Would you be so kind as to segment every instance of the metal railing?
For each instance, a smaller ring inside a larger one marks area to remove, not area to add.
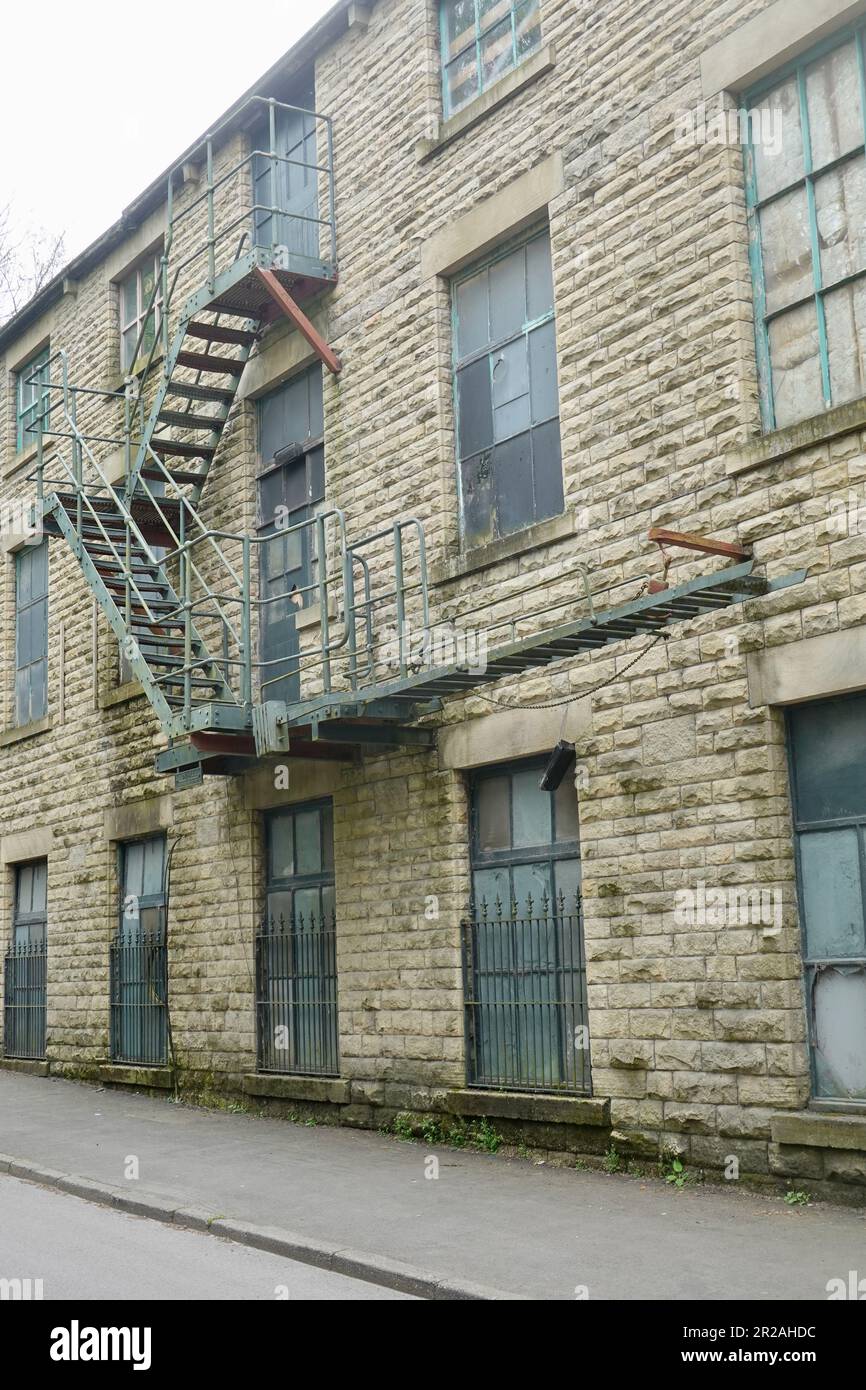
[[[167,180],[167,227],[158,276],[142,316],[142,325],[130,361],[135,365],[147,333],[153,330],[153,340],[141,376],[147,377],[159,344],[168,367],[171,307],[181,271],[206,256],[207,286],[212,287],[219,272],[233,263],[231,257],[220,258],[228,240],[242,227],[241,245],[247,240],[255,248],[262,248],[262,218],[269,217],[272,233],[269,248],[275,262],[286,244],[279,239],[279,230],[296,226],[326,229],[330,265],[335,268],[337,259],[335,204],[333,124],[330,117],[256,95],[207,135],[196,154],[204,156],[205,184],[203,191],[177,212],[174,186],[182,177],[192,158],[172,169]],[[226,126],[257,109],[267,126],[267,149],[254,148],[224,173],[216,175],[215,154],[217,139]],[[325,142],[325,163],[279,154],[277,130],[279,112],[294,116],[314,124],[317,144]],[[292,168],[314,175],[316,207],[323,201],[328,216],[300,212],[278,198],[279,171]],[[203,235],[193,249],[170,269],[172,252],[177,232],[197,212],[201,213]],[[267,161],[270,202],[261,204],[254,193],[256,161]],[[236,181],[246,169],[252,201],[237,197]],[[219,214],[227,207],[230,212],[239,200],[242,209],[223,223]],[[157,304],[160,322],[156,323]]]
[[[44,939],[39,941],[23,942],[10,946],[5,955],[4,972],[4,1055],[9,1058],[39,1060],[45,1057],[46,1031],[46,995],[47,943]]]
[[[153,933],[123,933],[109,947],[110,981],[110,1040],[111,1056],[114,1061],[150,1065],[164,1065],[167,1059],[168,1039],[167,1003],[168,995],[167,947],[163,936]]]
[[[468,1082],[471,1087],[588,1094],[590,1090],[590,1064],[585,985],[585,965],[579,897],[568,903],[561,897],[555,902],[542,899],[536,906],[530,897],[520,911],[517,904],[480,904],[461,924]]]
[[[54,412],[51,435],[70,441],[71,461],[58,451],[46,456],[42,422],[38,422],[36,464],[31,474],[40,508],[49,492],[72,493],[71,519],[82,551],[84,526],[98,533],[104,556],[118,569],[124,582],[123,615],[128,629],[134,612],[157,621],[133,564],[136,551],[174,577],[178,608],[161,614],[162,621],[182,623],[183,662],[166,675],[151,677],[156,690],[183,677],[183,714],[187,716],[196,702],[192,679],[203,663],[193,648],[203,642],[234,703],[248,710],[257,694],[265,701],[287,672],[287,660],[299,674],[315,680],[308,694],[358,688],[360,684],[409,672],[408,613],[417,614],[414,630],[426,631],[429,620],[426,550],[422,525],[410,517],[349,543],[344,511],[333,506],[292,525],[279,525],[267,534],[251,536],[206,527],[193,503],[152,448],[146,444],[150,480],[140,475],[136,501],[131,503],[120,484],[112,484],[90,444],[117,445],[125,442],[115,436],[85,436],[78,424],[77,397],[107,396],[122,401],[128,425],[136,404],[119,393],[96,392],[70,385],[66,351],[58,350],[47,364],[59,363],[59,379],[44,383]],[[259,660],[254,655],[255,639],[273,606],[290,601],[302,608],[318,606],[318,635],[300,644],[296,657]],[[276,541],[303,541],[316,563],[310,582],[263,597],[254,597],[259,549]],[[165,535],[170,547],[157,556],[132,511],[144,504]],[[95,502],[111,500],[125,529],[121,540],[106,525],[106,517]],[[368,554],[373,549],[388,578],[385,586],[373,586]],[[125,444],[128,466],[132,439],[127,429]],[[356,598],[356,570],[362,574],[361,590]],[[416,542],[410,554],[406,548],[406,534]],[[386,646],[384,634],[395,634]]]
[[[336,923],[332,914],[320,918],[297,915],[292,922],[271,918],[263,922],[255,941],[256,985],[257,1063],[260,1071],[329,1076],[339,1075],[336,944]]]

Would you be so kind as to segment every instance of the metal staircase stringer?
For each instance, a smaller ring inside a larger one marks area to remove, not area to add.
[[[125,621],[109,592],[65,508],[55,493],[44,498],[43,513],[45,518],[51,517],[66,540],[79,564],[83,576],[119,642],[123,644],[129,635]],[[128,660],[159,720],[164,732],[169,733],[175,714],[142,655],[136,653]]]
[[[178,726],[194,722],[192,709],[188,716],[173,709],[165,690],[167,678],[177,683],[183,677],[172,674],[170,668],[160,679],[148,659],[148,649],[157,647],[157,640],[129,630],[124,615],[99,570],[84,538],[80,536],[62,498],[55,493],[46,496],[43,503],[43,514],[66,540],[77,560],[83,576],[122,647],[129,638],[133,639],[125,653],[129,664],[156,714],[164,732],[175,738],[181,731]],[[189,627],[194,669],[203,672],[202,676],[195,679],[216,693],[193,702],[199,722],[203,711],[214,711],[213,722],[219,724],[219,707],[234,706],[240,715],[242,711],[195,625],[190,620]],[[171,615],[181,611],[181,605],[161,565],[153,565],[150,572],[156,577],[142,586],[163,592],[169,608],[161,620],[154,620],[156,626],[178,626],[177,618]],[[116,500],[116,521],[129,526],[122,503]],[[167,658],[152,655],[154,665],[168,665]]]

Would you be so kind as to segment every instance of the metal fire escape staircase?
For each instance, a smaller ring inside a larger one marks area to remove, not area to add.
[[[34,380],[44,403],[35,420],[38,453],[34,479],[45,532],[66,538],[126,660],[171,740],[208,728],[237,733],[252,728],[251,554],[242,543],[237,565],[224,542],[246,539],[210,530],[200,515],[200,502],[249,357],[264,327],[280,315],[288,317],[333,373],[340,371],[340,361],[318,334],[300,305],[337,282],[331,120],[272,100],[254,98],[247,104],[242,125],[266,127],[266,136],[230,170],[215,172],[216,130],[203,145],[206,187],[178,210],[174,194],[190,163],[170,173],[167,192],[168,224],[160,268],[145,306],[125,391],[108,392],[71,384],[66,352],[55,352]],[[199,258],[206,261],[206,282],[183,302],[172,334],[180,275]],[[303,139],[300,151],[284,152],[276,132],[294,118],[318,149],[311,161]],[[104,423],[93,428],[83,417],[109,403],[124,414],[120,435],[106,435]],[[311,193],[301,210],[285,196],[292,174],[297,185],[298,173]],[[99,448],[110,443],[124,456],[121,478]],[[253,201],[234,217],[231,200],[252,186]],[[144,394],[152,390],[159,349],[163,358],[148,412]]]
[[[320,122],[324,162],[279,152],[280,103],[252,99],[267,120],[267,149],[254,150],[226,173],[214,173],[215,132],[205,143],[205,188],[174,212],[175,171],[168,184],[168,227],[160,274],[145,308],[133,361],[150,335],[149,351],[122,393],[71,385],[65,352],[56,352],[38,378],[46,408],[38,412],[35,482],[45,530],[65,539],[168,739],[156,765],[186,786],[206,773],[239,773],[261,756],[352,758],[360,747],[382,745],[432,746],[436,730],[420,719],[441,709],[443,699],[637,637],[655,637],[668,627],[802,581],[804,571],[770,580],[756,574],[750,553],[742,547],[669,532],[651,532],[651,539],[736,561],[726,568],[670,586],[645,575],[637,596],[603,608],[584,564],[573,565],[573,594],[551,606],[540,585],[541,608],[533,614],[523,592],[520,618],[483,617],[502,600],[473,604],[474,646],[468,654],[455,620],[431,624],[423,527],[412,517],[350,540],[344,512],[333,506],[284,529],[286,543],[302,544],[314,558],[315,575],[301,593],[256,595],[257,558],[271,539],[209,527],[200,507],[248,359],[264,327],[278,315],[287,316],[333,374],[340,361],[301,309],[301,303],[336,283],[332,140],[329,118],[295,112],[306,122]],[[303,626],[312,638],[287,660],[256,660],[257,637],[271,605],[291,602],[318,611]],[[314,205],[301,212],[279,199],[281,167],[301,168],[315,180]],[[219,194],[233,192],[242,174],[260,191],[264,169],[271,198],[225,215]],[[206,281],[183,301],[175,319],[178,277],[198,256],[206,257]],[[105,404],[123,416],[118,435],[104,433]],[[170,259],[183,223],[183,250],[170,280]],[[198,210],[203,222],[197,241],[188,229]],[[97,426],[84,419],[94,406],[101,412]]]

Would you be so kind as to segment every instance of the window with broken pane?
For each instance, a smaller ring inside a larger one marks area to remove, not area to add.
[[[549,235],[546,230],[459,278],[453,287],[458,465],[463,543],[469,548],[512,533],[563,511],[563,493],[552,271]]]
[[[444,82],[444,108],[446,117],[454,114],[538,49],[541,43],[540,0],[443,0],[441,8],[441,42]]]
[[[796,706],[787,713],[800,918],[802,933],[807,1015],[811,1048],[814,1098],[822,1102],[866,1103],[866,696],[857,695]]]
[[[866,27],[840,34],[761,85],[744,101],[749,113],[746,158],[747,201],[756,311],[756,338],[764,429],[779,428],[866,395]]]

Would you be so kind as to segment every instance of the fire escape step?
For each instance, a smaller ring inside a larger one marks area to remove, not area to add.
[[[225,419],[221,417],[203,416],[181,411],[163,410],[158,417],[159,423],[191,430],[206,430],[212,433],[220,432],[225,423]]]
[[[197,338],[221,343],[245,346],[251,346],[256,340],[257,334],[253,331],[235,328],[220,324],[211,324],[196,320],[188,322],[186,331],[188,335]]]
[[[167,394],[183,397],[187,399],[208,402],[216,402],[230,404],[234,401],[235,395],[234,391],[195,383],[188,383],[181,381],[171,381],[166,388]]]
[[[168,469],[164,471],[154,468],[143,467],[140,475],[147,479],[165,480],[166,472],[174,482],[180,485],[198,485],[204,482],[205,474],[194,472],[188,472]]]
[[[183,457],[195,458],[200,457],[211,459],[216,450],[214,445],[202,445],[177,441],[154,435],[149,444],[155,453],[163,453]]]
[[[212,354],[201,354],[183,350],[178,353],[176,360],[177,365],[221,375],[229,375],[240,377],[246,364],[244,359],[217,356]]]

